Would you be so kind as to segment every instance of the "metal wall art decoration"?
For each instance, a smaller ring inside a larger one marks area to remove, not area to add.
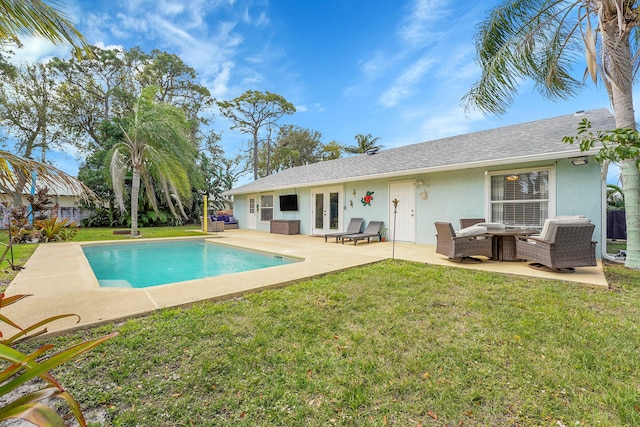
[[[371,201],[373,200],[373,196],[374,192],[372,191],[366,191],[366,195],[361,198],[361,202],[363,206],[371,206]]]

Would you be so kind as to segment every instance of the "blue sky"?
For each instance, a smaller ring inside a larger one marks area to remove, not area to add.
[[[504,116],[484,116],[476,112],[466,112],[460,100],[480,74],[474,59],[474,35],[478,24],[498,1],[372,0],[193,0],[188,2],[164,0],[64,0],[61,6],[90,43],[106,47],[140,47],[147,52],[157,49],[176,54],[198,71],[202,82],[218,100],[231,99],[250,89],[280,94],[297,107],[296,113],[281,120],[281,124],[294,124],[321,132],[324,142],[335,141],[352,146],[356,134],[373,134],[386,149],[464,133],[609,106],[605,88],[597,88],[589,81],[579,96],[569,100],[553,102],[544,99],[529,82],[524,82],[512,107]],[[43,41],[24,38],[25,47],[17,58],[32,61],[55,56],[68,57],[68,49],[53,46]],[[228,156],[248,145],[248,136],[234,133],[222,117],[216,116],[213,127],[222,133],[222,144]],[[60,168],[74,174],[78,171],[70,150],[66,156],[50,156]]]

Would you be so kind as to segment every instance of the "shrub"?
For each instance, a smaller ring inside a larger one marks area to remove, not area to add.
[[[25,206],[17,206],[11,208],[9,213],[10,223],[9,222],[10,228],[12,243],[22,244],[30,241],[32,227],[30,223],[29,224],[27,209]]]
[[[74,223],[70,223],[68,219],[59,220],[56,216],[51,218],[36,221],[35,226],[40,232],[44,241],[46,242],[55,240],[64,241],[71,239],[77,233],[77,225]]]
[[[86,426],[86,422],[77,401],[63,387],[53,376],[49,371],[58,366],[93,348],[117,334],[113,333],[97,339],[86,341],[58,352],[48,355],[44,355],[55,347],[51,344],[45,344],[29,354],[22,353],[12,346],[25,339],[32,332],[34,337],[45,333],[47,329],[39,330],[45,325],[61,318],[77,316],[72,314],[67,314],[55,316],[45,319],[27,328],[22,328],[0,313],[0,324],[9,325],[19,331],[5,340],[4,334],[0,333],[0,362],[4,362],[4,368],[0,372],[0,397],[3,403],[0,407],[0,421],[16,418],[28,421],[38,426],[65,425],[62,417],[52,408],[43,403],[42,399],[55,398],[63,399],[69,406],[80,426]],[[20,393],[20,388],[37,377],[44,381],[45,386],[35,391]],[[0,294],[0,307],[5,307],[21,300],[28,295],[17,295],[5,298],[4,294]],[[19,397],[13,399],[11,393],[16,393]]]

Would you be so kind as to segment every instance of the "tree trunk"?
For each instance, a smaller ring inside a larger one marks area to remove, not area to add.
[[[132,178],[131,201],[131,237],[136,237],[139,235],[138,226],[138,202],[140,187],[141,176],[140,175],[140,170],[136,167],[133,168]]]
[[[626,257],[625,266],[634,269],[640,269],[640,178],[640,174],[634,158],[620,162],[622,183],[625,196],[625,212],[626,220],[627,240]]]
[[[257,131],[253,133],[253,162],[254,180],[258,180],[258,151],[259,147],[258,136]]]
[[[605,26],[607,37],[602,38],[606,43],[609,56],[614,55],[618,60],[613,62],[607,69],[608,73],[613,83],[608,85],[614,112],[617,128],[628,128],[636,130],[636,126],[633,102],[632,88],[633,64],[628,33],[620,35],[616,30],[617,26],[613,23],[613,28]],[[620,162],[622,182],[625,196],[626,225],[627,235],[627,253],[625,267],[640,269],[640,171],[635,163],[637,158],[625,160]],[[606,245],[606,241],[601,243]]]
[[[271,168],[270,164],[271,158],[271,153],[270,134],[266,141],[266,174],[267,176],[271,174]]]

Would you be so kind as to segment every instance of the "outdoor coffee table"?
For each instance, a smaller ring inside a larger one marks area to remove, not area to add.
[[[516,236],[526,236],[539,233],[539,230],[525,229],[517,229],[513,229],[497,230],[493,230],[489,233],[492,235],[492,251],[493,255],[491,259],[501,261],[519,261],[516,252]]]

